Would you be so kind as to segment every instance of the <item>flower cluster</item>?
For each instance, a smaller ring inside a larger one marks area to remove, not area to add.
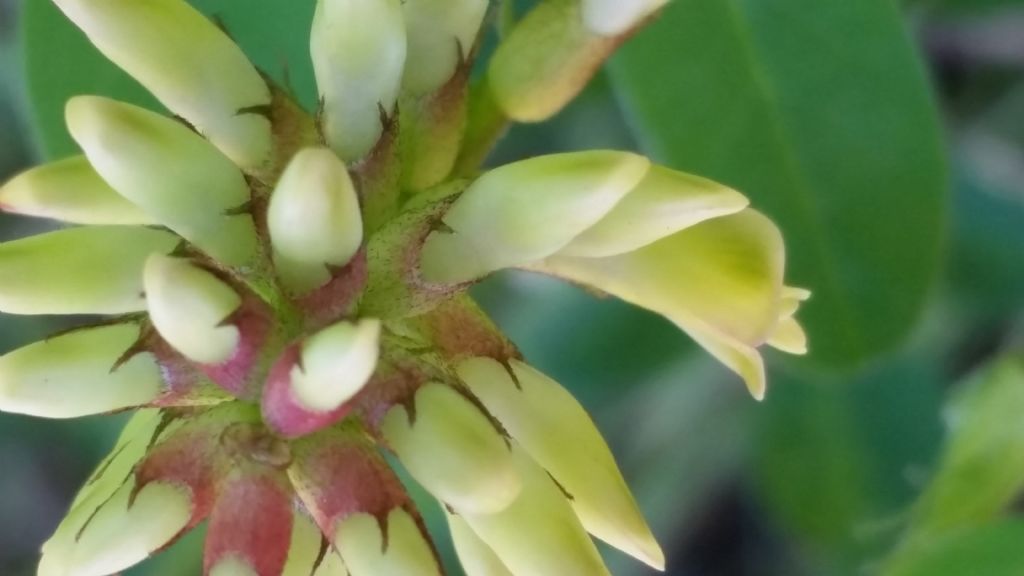
[[[113,451],[83,488],[41,555],[41,576],[101,576],[121,571],[160,550],[204,520],[208,524],[203,573],[218,576],[441,574],[442,568],[420,516],[386,456],[390,455],[444,507],[460,560],[469,575],[595,575],[607,573],[590,534],[659,569],[665,560],[591,418],[566,390],[530,365],[466,294],[472,283],[509,267],[548,274],[603,291],[667,317],[743,378],[758,399],[765,390],[760,344],[802,354],[806,339],[792,315],[808,293],[785,286],[781,235],[741,194],[708,180],[659,167],[632,153],[599,150],[532,158],[479,174],[475,167],[506,121],[542,121],[570,101],[609,54],[663,4],[663,0],[544,0],[501,41],[481,81],[470,91],[470,72],[488,7],[487,0],[319,0],[310,45],[322,106],[310,114],[255,68],[225,33],[182,0],[53,0],[103,54],[143,83],[174,117],[97,96],[78,96],[67,103],[65,121],[84,154],[28,170],[0,188],[0,205],[10,212],[55,219],[74,226],[0,245],[0,310],[8,313],[107,316],[0,357],[0,409],[56,419],[135,409]]]

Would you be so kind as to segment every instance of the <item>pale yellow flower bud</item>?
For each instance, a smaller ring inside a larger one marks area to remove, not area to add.
[[[214,24],[183,0],[54,0],[57,5],[89,38],[104,55],[144,85],[173,113],[184,118],[239,166],[248,169],[258,168],[267,161],[271,151],[271,129],[269,119],[251,110],[270,105],[271,95],[266,83],[241,50]]]
[[[178,122],[135,106],[100,97],[78,96],[69,101],[66,111],[68,127],[98,173],[117,191],[162,223],[224,263],[235,266],[249,266],[257,256],[256,234],[251,215],[243,213],[250,198],[250,190],[240,170],[225,156],[201,137]]]
[[[52,418],[71,418],[145,405],[156,399],[163,389],[163,375],[153,356],[147,353],[138,354],[120,364],[123,356],[138,340],[141,328],[133,322],[77,330],[28,345],[0,357],[0,410]]]
[[[76,156],[33,168],[19,175],[0,188],[0,208],[7,211],[32,216],[56,219],[75,224],[108,225],[146,225],[155,223],[154,219],[115,191],[98,175],[84,156]]]
[[[323,106],[322,129],[332,148],[347,162],[357,161],[373,148],[383,133],[381,111],[389,115],[393,113],[399,92],[406,56],[406,35],[400,0],[319,0],[314,18],[311,39],[311,53]]]
[[[408,52],[401,89],[413,96],[420,96],[434,92],[451,79],[463,57],[467,57],[474,45],[488,6],[487,0],[404,0],[402,7],[408,39]]]
[[[344,164],[328,149],[310,149],[299,152],[292,160],[281,177],[271,197],[268,210],[267,221],[276,264],[283,280],[290,289],[298,293],[306,292],[323,284],[331,277],[327,265],[339,267],[347,264],[359,249],[363,238],[363,225],[356,190]]]
[[[114,226],[102,227],[97,226],[60,230],[0,244],[0,311],[19,314],[115,314],[145,310],[145,303],[142,294],[142,271],[145,260],[151,253],[170,253],[181,240],[168,232],[143,228]]]
[[[385,439],[411,474],[439,500],[458,509],[478,513],[494,513],[506,507],[518,496],[521,484],[509,448],[494,426],[476,406],[449,386],[433,383],[416,391],[412,415],[401,405],[392,408],[382,422],[381,428]]]
[[[476,358],[463,362],[458,369],[459,374],[474,393],[523,447],[572,497],[572,505],[586,529],[599,538],[658,569],[664,569],[664,554],[654,538],[628,488],[607,445],[586,411],[567,390],[538,371],[516,360],[510,361],[514,376],[502,365],[490,358]]]
[[[229,360],[239,344],[240,336],[238,327],[224,322],[241,304],[241,296],[210,272],[196,266],[186,259],[152,255],[146,263],[143,276],[149,316],[156,329],[167,342],[189,359],[202,364],[218,364]]]
[[[386,574],[409,576],[440,576],[441,572],[430,546],[414,519],[403,509],[395,508],[386,517],[387,537],[385,541],[381,521],[371,515],[362,513],[353,515],[340,522],[335,540],[335,544],[352,576],[379,576]]]

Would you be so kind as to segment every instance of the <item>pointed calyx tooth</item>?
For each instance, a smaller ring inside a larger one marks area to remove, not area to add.
[[[664,569],[664,554],[652,534],[624,480],[607,445],[586,411],[567,390],[540,372],[517,360],[508,361],[512,371],[490,358],[475,358],[463,362],[458,368],[459,375],[516,440],[572,497],[572,505],[587,530],[601,539],[659,570]]]
[[[496,514],[472,514],[455,510],[486,545],[490,547],[501,562],[512,574],[536,576],[611,576],[594,544],[575,515],[565,494],[548,474],[520,449],[516,449],[515,456],[518,471],[523,483],[522,491],[512,504]]]
[[[605,36],[616,36],[627,33],[643,22],[643,20],[667,4],[668,0],[582,0],[582,13],[584,25],[593,32]]]
[[[332,151],[322,148],[310,148],[301,151],[293,158],[281,177],[270,199],[267,216],[267,222],[273,248],[275,264],[286,286],[299,294],[320,286],[331,277],[326,266],[340,267],[348,264],[359,249],[364,234],[358,196],[345,166]]]
[[[155,223],[153,218],[112,189],[95,171],[84,156],[75,156],[26,170],[0,187],[0,208],[8,212],[53,219],[76,224],[99,225],[146,225]]]
[[[502,562],[490,547],[480,539],[477,535],[461,517],[446,510],[446,515],[453,544],[463,570],[467,576],[514,576]]]
[[[452,283],[474,280],[499,269],[524,265],[544,258],[559,251],[580,234],[603,219],[641,180],[651,167],[648,159],[635,154],[613,151],[592,151],[549,155],[517,162],[489,171],[472,184],[454,203],[442,220],[452,232],[442,231],[433,233],[424,244],[421,259],[421,273],[426,281]]]
[[[457,68],[472,50],[488,7],[488,0],[405,0],[402,5],[408,42],[408,54],[405,64],[402,91],[414,97],[430,94],[442,86],[454,75]]]
[[[645,177],[606,217],[574,239],[570,244],[560,251],[559,255],[597,258],[616,255],[635,250],[707,220],[739,212],[749,205],[748,199],[731,188],[700,177],[654,165]]]
[[[118,314],[144,310],[141,273],[146,258],[152,253],[170,253],[180,242],[180,238],[168,232],[138,227],[97,226],[64,229],[0,244],[0,311],[17,314]]]
[[[287,562],[280,576],[349,576],[341,557],[325,538],[321,531],[312,520],[303,506],[297,505],[293,517],[291,539]]]
[[[81,29],[104,55],[144,85],[173,113],[185,119],[239,166],[247,170],[256,170],[268,160],[272,147],[270,121],[263,115],[253,111],[268,107],[271,102],[270,90],[263,79],[238,46],[213,23],[183,0],[54,0],[58,7]]]
[[[441,576],[441,570],[431,544],[417,521],[402,508],[394,508],[383,520],[366,513],[354,514],[340,522],[334,541],[352,576],[375,576],[386,574],[409,576]]]
[[[0,410],[50,418],[72,418],[145,405],[157,399],[164,390],[163,374],[152,354],[140,353],[126,358],[138,341],[141,328],[136,322],[79,329],[25,346],[0,357]]]
[[[80,526],[76,534],[59,534],[44,545],[38,572],[39,576],[99,576],[117,573],[146,559],[170,543],[188,527],[192,509],[192,501],[187,489],[170,483],[154,482],[147,484],[137,492],[130,478],[107,499],[101,502],[84,503],[74,508],[65,519],[60,530],[70,523]]]
[[[135,106],[96,96],[78,96],[68,102],[66,114],[69,130],[96,170],[117,192],[141,208],[158,222],[170,228],[218,260],[235,267],[251,266],[258,255],[255,227],[250,214],[238,213],[251,201],[250,189],[241,171],[225,156],[208,142],[177,121]]]
[[[386,415],[381,424],[383,437],[415,479],[441,501],[458,509],[475,513],[495,513],[507,507],[518,495],[521,485],[509,447],[490,420],[464,396],[449,386],[438,383],[429,383],[416,392],[411,413],[401,405],[394,406]]]
[[[406,58],[406,35],[400,0],[318,0],[311,35],[311,54],[322,103],[322,131],[333,149],[347,162],[357,161],[371,150],[383,134],[382,113],[388,116],[393,114],[399,91]]]
[[[242,303],[241,297],[230,287],[210,272],[199,267],[186,259],[154,254],[147,260],[143,275],[147,306],[153,325],[165,340],[190,360],[202,364],[219,364],[231,358],[239,345],[240,335],[238,327],[225,322]]]
[[[584,21],[583,8],[580,0],[543,0],[518,22],[509,35],[503,40],[490,60],[487,77],[491,93],[504,114],[514,120],[522,122],[539,122],[550,118],[576,97],[628,34],[603,36],[588,28]],[[629,3],[634,0],[607,0],[607,2],[622,2]]]
[[[285,352],[272,368],[263,392],[262,407],[265,421],[278,433],[288,437],[297,437],[311,433],[340,419],[347,410],[346,403],[362,390],[375,371],[379,354],[380,322],[375,319],[361,319],[355,322],[341,321],[319,332]]]

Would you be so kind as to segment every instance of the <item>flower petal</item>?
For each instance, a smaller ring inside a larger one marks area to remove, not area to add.
[[[782,318],[766,342],[771,346],[777,349],[791,354],[802,355],[808,353],[807,336],[803,329],[797,321],[793,317]]]
[[[643,180],[596,225],[586,230],[560,251],[559,255],[596,258],[611,256],[633,251],[707,220],[735,213],[747,207],[750,203],[742,194],[713,181],[654,165]]]
[[[186,119],[238,165],[248,169],[257,168],[267,160],[271,150],[271,130],[268,118],[249,111],[271,104],[271,94],[265,82],[240,49],[214,24],[183,0],[54,0],[58,6],[89,38],[104,55],[140,82],[174,113]]]
[[[169,253],[179,245],[181,239],[167,232],[143,228],[112,226],[72,228],[38,235],[0,244],[0,311],[18,314],[116,314],[145,310],[145,302],[142,295],[142,271],[145,260],[152,253]]]
[[[323,107],[323,131],[332,148],[347,162],[359,160],[373,148],[383,133],[382,114],[392,114],[398,96],[406,55],[405,27],[399,0],[318,0],[311,36],[311,53]]]
[[[499,269],[527,264],[550,256],[566,246],[577,236],[601,220],[629,193],[648,171],[650,164],[646,158],[626,152],[593,151],[544,156],[506,165],[484,174],[465,191],[442,219],[452,233],[436,232],[428,238],[423,248],[421,268],[423,276],[427,281],[456,283],[475,279]]]
[[[510,360],[511,374],[505,366],[489,358],[475,358],[464,362],[458,366],[459,375],[473,392],[532,457],[571,495],[573,507],[586,529],[599,538],[660,570],[664,568],[664,555],[646,523],[607,445],[586,411],[567,390],[540,372],[517,360]]]
[[[230,287],[209,272],[194,265],[189,260],[154,254],[146,261],[143,277],[150,319],[163,338],[189,359],[202,364],[217,364],[228,360],[237,348],[240,339],[238,327],[222,324],[241,304],[241,297]]]
[[[780,231],[766,217],[750,209],[740,213],[710,220],[632,252],[612,257],[595,259],[555,256],[529,268],[597,288],[664,316],[679,326],[719,359],[744,377],[755,396],[763,394],[763,367],[754,347],[764,343],[778,322],[783,284],[784,252]]]
[[[514,576],[486,543],[484,543],[461,517],[446,511],[446,517],[448,522],[453,543],[461,565],[466,576]]]
[[[510,572],[516,576],[610,576],[597,550],[584,530],[566,498],[548,474],[523,453],[516,453],[517,468],[523,480],[523,488],[517,499],[507,509],[495,514],[469,514],[455,510],[481,539],[491,548]]]
[[[153,218],[112,189],[95,171],[84,156],[76,156],[33,168],[18,175],[0,188],[0,206],[5,211],[32,216],[49,218],[77,224],[106,225],[145,225],[154,223]]]
[[[23,347],[0,357],[0,408],[4,411],[53,418],[71,418],[145,405],[157,399],[165,388],[163,374],[152,354],[144,353],[136,354],[124,361],[125,354],[138,342],[141,329],[136,322],[79,329]]]
[[[464,396],[449,386],[430,382],[417,391],[410,410],[401,405],[393,407],[383,419],[381,426],[384,438],[414,478],[439,500],[458,509],[478,513],[495,513],[507,507],[517,496],[521,486],[509,448],[491,421]]]
[[[405,0],[402,7],[408,41],[408,50],[401,90],[413,96],[422,96],[433,92],[445,84],[454,74],[461,61],[468,56],[474,45],[488,6],[487,0]]]
[[[256,233],[251,215],[242,213],[250,200],[250,189],[240,170],[225,156],[201,137],[176,121],[138,107],[95,96],[79,96],[70,100],[66,109],[67,123],[72,135],[85,152],[96,171],[117,191],[159,221],[195,244],[215,258],[233,266],[250,265],[257,255]]]

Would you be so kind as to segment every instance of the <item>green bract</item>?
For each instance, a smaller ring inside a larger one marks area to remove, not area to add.
[[[590,576],[608,573],[590,534],[661,570],[666,562],[602,437],[582,406],[560,385],[530,366],[465,293],[472,283],[505,267],[538,271],[602,290],[667,317],[743,378],[756,398],[766,391],[760,345],[803,353],[807,343],[794,315],[807,292],[785,286],[781,233],[734,189],[659,166],[636,154],[616,151],[579,152],[527,159],[463,180],[466,159],[483,156],[484,130],[468,116],[470,93],[514,119],[540,120],[559,110],[582,87],[606,56],[662,3],[546,0],[504,40],[476,90],[467,89],[487,2],[471,0],[320,0],[314,20],[311,53],[322,99],[319,111],[305,111],[255,71],[223,32],[181,0],[56,0],[57,4],[107,56],[147,86],[177,119],[98,96],[76,96],[67,105],[67,123],[85,155],[28,171],[0,189],[0,205],[11,211],[85,225],[0,245],[0,311],[115,315],[0,357],[0,410],[60,418],[138,408],[113,453],[86,486],[42,553],[42,576],[100,576],[118,572],[146,558],[201,522],[209,523],[203,573],[218,576],[441,574],[442,567],[417,510],[379,449],[389,449],[425,489],[445,505],[459,555],[469,575]]]

